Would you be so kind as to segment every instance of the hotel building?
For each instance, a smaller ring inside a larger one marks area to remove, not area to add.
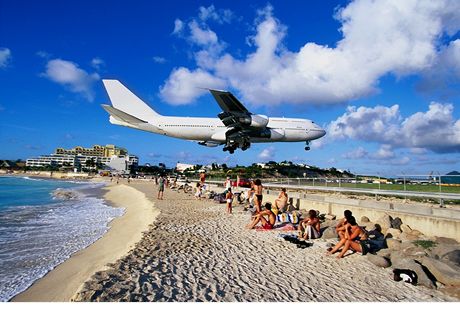
[[[71,149],[57,148],[54,154],[48,155],[43,155],[36,158],[26,159],[26,167],[33,167],[54,166],[74,168],[74,169],[83,168],[95,169],[96,165],[101,165],[105,168],[119,172],[125,172],[138,165],[138,157],[128,154],[128,152],[125,148],[121,148],[114,145],[107,145],[105,146],[95,145],[91,148],[86,148],[78,146]],[[95,164],[86,164],[89,161]]]

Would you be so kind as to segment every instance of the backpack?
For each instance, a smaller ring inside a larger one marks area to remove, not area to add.
[[[403,281],[409,283],[410,283],[413,285],[417,285],[418,278],[417,273],[411,270],[407,269],[395,269],[393,270],[394,276],[394,280],[397,281]]]

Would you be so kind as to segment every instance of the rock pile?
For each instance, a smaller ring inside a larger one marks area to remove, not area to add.
[[[367,259],[377,266],[386,268],[391,266],[394,269],[408,269],[417,273],[418,279],[418,284],[430,288],[437,289],[441,289],[455,297],[460,297],[460,245],[456,240],[442,237],[429,237],[417,230],[402,222],[400,218],[393,218],[389,215],[385,214],[373,223],[366,217],[362,217],[359,223],[360,226],[364,227],[369,231],[373,229],[376,223],[382,227],[382,232],[385,236],[386,244],[387,248],[379,251],[374,254],[368,254]],[[323,238],[328,239],[338,238],[334,228],[338,220],[326,220],[322,225],[324,229],[323,234]]]
[[[76,192],[69,190],[59,189],[55,189],[52,194],[54,198],[62,199],[65,200],[76,199],[78,196]]]

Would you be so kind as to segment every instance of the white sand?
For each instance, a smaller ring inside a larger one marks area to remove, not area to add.
[[[96,271],[105,269],[107,264],[114,262],[126,254],[142,237],[142,232],[147,230],[149,225],[153,222],[159,211],[155,209],[153,203],[147,199],[145,194],[132,188],[124,184],[118,185],[109,185],[107,188],[108,191],[104,197],[117,207],[122,207],[126,209],[124,215],[115,219],[111,222],[109,231],[100,239],[88,247],[76,253],[63,263],[58,266],[44,277],[34,283],[32,286],[22,293],[14,297],[11,301],[70,301],[72,296],[77,292],[81,285],[93,275]]]
[[[248,223],[249,215],[239,207],[235,207],[233,216],[225,214],[225,204],[216,204],[210,201],[195,201],[192,195],[166,190],[164,201],[154,202],[161,213],[149,231],[130,253],[116,263],[108,270],[96,273],[74,299],[82,301],[236,301],[305,301],[435,301],[456,300],[437,291],[392,280],[392,269],[381,269],[370,263],[366,257],[356,254],[338,260],[334,257],[325,256],[327,243],[322,240],[315,240],[312,248],[300,249],[293,244],[276,238],[280,231],[265,231],[245,230],[244,226]],[[151,190],[151,185],[133,185],[145,193]]]

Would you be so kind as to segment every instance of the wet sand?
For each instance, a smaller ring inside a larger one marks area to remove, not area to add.
[[[114,262],[127,254],[142,237],[142,232],[147,230],[149,225],[154,221],[159,212],[155,208],[153,202],[147,198],[146,194],[152,194],[153,190],[145,190],[145,194],[125,184],[109,184],[106,188],[107,193],[103,197],[114,206],[126,208],[123,216],[116,218],[111,222],[109,231],[93,244],[75,254],[37,281],[25,291],[15,296],[11,301],[20,302],[53,301],[69,301],[83,284],[87,280],[97,271],[107,268],[106,264]]]

